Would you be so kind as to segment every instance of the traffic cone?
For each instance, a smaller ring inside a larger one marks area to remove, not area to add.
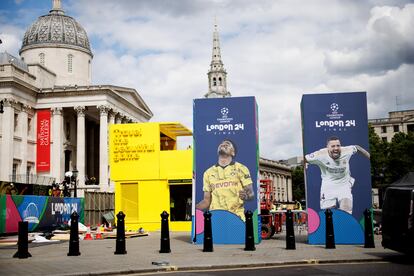
[[[97,232],[95,236],[95,238],[96,240],[101,239],[103,239],[102,232],[101,234],[101,229],[100,225],[97,225]]]
[[[85,235],[84,240],[93,240],[93,238],[91,234],[90,224],[88,224],[87,227],[87,233]]]

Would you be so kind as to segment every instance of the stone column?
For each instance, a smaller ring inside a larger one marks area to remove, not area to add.
[[[280,184],[280,179],[279,175],[276,175],[275,177],[276,187],[277,199],[279,202],[282,201],[281,193]]]
[[[86,170],[85,161],[86,159],[85,152],[85,106],[76,106],[74,108],[77,113],[77,136],[76,159],[76,167],[78,171],[78,180],[77,184],[80,189],[77,192],[78,197],[84,197],[84,192],[85,182],[85,174]]]
[[[279,180],[281,195],[281,201],[285,202],[286,200],[285,188],[284,181],[284,176],[282,175],[281,174]]]
[[[31,107],[27,105],[22,105],[22,111],[20,116],[21,124],[21,139],[22,137],[21,146],[21,174],[24,175],[24,179],[26,182],[27,178],[26,176],[27,174],[27,168],[28,148],[28,112],[30,111]]]
[[[14,101],[13,99],[3,98],[4,113],[0,115],[2,119],[2,132],[1,145],[0,172],[0,181],[10,181],[10,175],[12,174],[13,162],[14,128],[14,110],[13,105]]]
[[[108,171],[109,185],[108,190],[109,192],[113,192],[115,190],[115,186],[114,182],[109,179],[111,179],[110,174],[111,176],[111,169],[109,165]],[[109,114],[109,125],[111,125],[115,123],[115,120],[116,112],[112,110]],[[109,137],[108,139],[108,144],[109,142]],[[108,154],[109,156],[109,153]]]
[[[273,196],[273,201],[277,201],[278,200],[277,196],[277,192],[276,181],[275,183],[276,179],[276,176],[273,172],[271,175],[272,184]]]
[[[52,121],[51,128],[52,132],[51,137],[51,176],[56,178],[56,182],[59,183],[63,181],[64,175],[63,168],[64,164],[63,151],[63,118],[62,113],[63,109],[61,107],[51,108],[52,112]]]
[[[116,113],[115,116],[115,123],[117,124],[121,124],[122,122],[122,117],[120,113]]]
[[[292,202],[293,198],[292,183],[292,178],[288,177],[287,180],[288,197],[288,201],[291,202]]]
[[[116,113],[114,112],[109,112],[109,124],[113,124],[115,123],[115,119]]]
[[[101,191],[108,191],[108,115],[109,107],[101,104],[98,108],[100,112],[100,140],[99,162],[100,166],[99,167],[99,183]]]

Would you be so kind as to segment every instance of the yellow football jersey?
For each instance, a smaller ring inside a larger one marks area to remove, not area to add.
[[[211,192],[211,199],[210,210],[227,210],[239,216],[243,221],[245,220],[244,211],[244,201],[239,198],[239,192],[248,185],[252,184],[252,182],[249,170],[245,165],[237,162],[232,162],[231,164],[223,168],[217,164],[212,166],[204,172],[203,181],[203,192]]]

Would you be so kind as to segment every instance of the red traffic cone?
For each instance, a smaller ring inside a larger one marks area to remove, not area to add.
[[[91,234],[90,224],[88,224],[87,229],[87,233],[85,235],[84,240],[93,240],[93,238]]]
[[[100,225],[97,225],[97,232],[95,236],[95,239],[103,239],[102,233],[101,232]]]

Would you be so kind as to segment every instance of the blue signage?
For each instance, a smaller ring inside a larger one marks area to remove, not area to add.
[[[195,200],[196,211],[193,220],[193,240],[197,243],[203,243],[204,233],[204,220],[203,213],[208,210],[212,213],[212,219],[213,242],[217,244],[241,244],[245,242],[245,211],[252,211],[255,230],[255,241],[259,243],[259,225],[258,214],[260,210],[258,206],[258,140],[257,107],[255,97],[234,97],[232,98],[200,99],[194,100],[194,142],[195,162],[194,166]]]
[[[368,133],[367,105],[365,92],[354,92],[352,93],[313,94],[303,95],[301,104],[302,118],[303,147],[305,159],[306,194],[308,217],[308,239],[310,244],[325,244],[325,210],[330,208],[333,212],[335,242],[339,244],[364,244],[363,213],[366,208],[371,208],[371,186]]]

